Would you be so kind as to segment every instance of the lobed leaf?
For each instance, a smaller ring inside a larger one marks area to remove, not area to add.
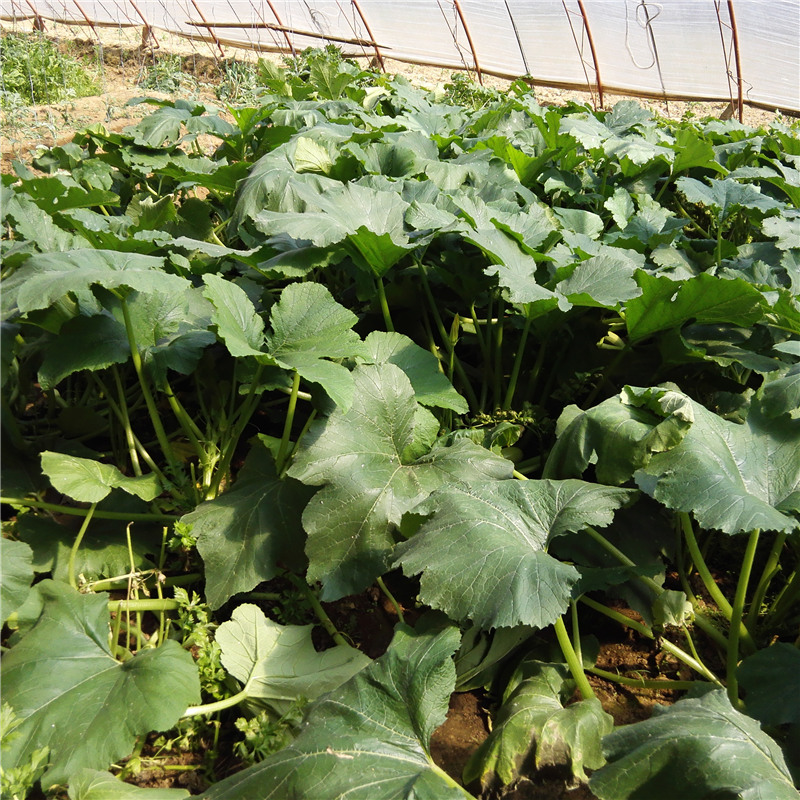
[[[553,623],[567,610],[572,591],[581,575],[575,568],[548,555],[545,548],[551,539],[569,531],[579,531],[588,525],[607,526],[612,520],[614,511],[634,500],[635,492],[576,481],[507,481],[442,487],[413,510],[415,514],[432,515],[409,541],[397,545],[395,561],[409,575],[421,573],[420,598],[427,604],[446,612],[454,620],[470,619],[483,629],[524,625],[543,628]]]
[[[416,402],[409,378],[394,364],[357,366],[353,372],[355,388],[353,404],[348,410],[336,409],[328,419],[315,422],[302,442],[289,475],[308,484],[324,486],[303,512],[303,524],[308,534],[309,580],[323,583],[322,599],[332,600],[361,590],[385,571],[394,542],[393,532],[404,514],[445,482],[511,476],[511,463],[465,440],[448,447],[441,445],[431,447],[438,431],[438,422]]]
[[[271,454],[263,447],[253,447],[232,488],[218,498],[201,504],[193,511],[182,518],[183,522],[192,525],[199,552],[204,562],[206,582],[206,600],[212,608],[218,608],[235,594],[252,590],[258,584],[274,577],[283,566],[300,572],[304,565],[301,513],[315,490],[289,478],[278,478]]]
[[[220,625],[215,634],[215,638],[221,649],[221,661],[226,670],[243,684],[247,697],[267,704],[279,715],[285,714],[292,702],[301,697],[311,701],[337,688],[371,663],[371,659],[351,646],[337,645],[321,652],[315,650],[311,636],[313,626],[283,626],[267,618],[257,606],[243,603],[234,610],[231,620]]]
[[[302,726],[301,733],[294,742],[258,764],[212,786],[202,800],[283,800],[288,797],[321,800],[377,800],[467,800],[471,796],[443,773],[431,760],[429,745],[431,734],[444,720],[455,679],[455,670],[451,657],[458,645],[459,633],[453,626],[439,632],[419,632],[400,624],[388,652],[311,707]]]
[[[42,610],[32,629],[3,657],[3,696],[23,721],[17,729],[18,735],[3,749],[2,762],[5,770],[25,762],[35,749],[50,747],[50,766],[42,778],[43,788],[66,782],[81,767],[102,769],[131,752],[136,737],[154,730],[165,730],[173,726],[189,704],[200,700],[198,672],[190,654],[173,641],[166,641],[156,649],[144,650],[122,664],[113,658],[108,646],[109,636],[107,598],[103,595],[82,595],[65,584],[44,580],[35,587],[43,602]]]
[[[732,797],[750,800],[796,800],[797,794],[778,744],[760,730],[758,723],[733,709],[723,688],[708,692],[702,698],[685,699],[668,708],[656,706],[654,716],[647,720],[618,728],[603,740],[603,749],[608,763],[592,775],[589,784],[591,790],[602,800],[623,800],[646,797],[656,800],[672,800],[677,796],[689,800],[705,800],[711,797]]]

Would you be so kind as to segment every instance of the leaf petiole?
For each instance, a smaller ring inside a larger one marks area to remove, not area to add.
[[[71,549],[68,562],[68,580],[71,587],[78,589],[75,573],[75,562],[80,545],[97,506],[96,501],[89,508]]]

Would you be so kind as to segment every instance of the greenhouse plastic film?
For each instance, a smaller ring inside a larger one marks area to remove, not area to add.
[[[375,43],[384,58],[509,77],[528,76],[533,83],[658,97],[737,100],[740,80],[743,101],[769,107],[800,112],[800,0],[664,0],[660,3],[641,0],[406,0],[399,2],[383,0],[271,0],[233,0],[223,3],[204,0],[61,0],[0,0],[2,18],[17,21],[33,18],[34,11],[44,19],[86,25],[87,18],[97,25],[148,26],[186,36],[262,50],[299,50],[333,41],[349,55],[375,56]]]

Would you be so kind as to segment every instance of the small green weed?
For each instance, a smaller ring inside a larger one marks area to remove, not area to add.
[[[26,105],[55,103],[70,98],[89,96],[98,92],[98,86],[84,65],[74,58],[60,52],[56,44],[40,34],[25,35],[9,33],[3,36],[0,57],[2,76],[2,95],[0,99],[4,107],[18,102],[17,97]]]
[[[444,85],[446,101],[455,105],[463,105],[470,108],[478,109],[483,107],[497,98],[497,92],[475,83],[465,73],[452,73],[451,82]]]
[[[182,90],[196,90],[198,86],[197,80],[191,75],[185,72],[182,57],[177,54],[167,54],[156,57],[152,64],[143,65],[137,83],[140,88],[172,94]]]
[[[49,761],[49,748],[45,747],[33,751],[25,762],[11,769],[4,770],[0,767],[0,797],[4,800],[24,800],[28,795],[29,791],[39,779],[48,765]],[[3,703],[0,712],[0,740],[4,746],[18,734],[15,730],[23,721],[16,714],[8,703]]]
[[[231,59],[220,64],[221,80],[216,89],[216,95],[218,99],[233,103],[253,103],[264,90],[263,84],[259,78],[259,67],[255,64]]]
[[[257,763],[286,746],[294,739],[307,702],[302,698],[298,698],[291,705],[287,712],[277,719],[265,710],[250,718],[240,717],[235,720],[235,726],[245,737],[234,745],[234,752],[242,761],[247,766]]]

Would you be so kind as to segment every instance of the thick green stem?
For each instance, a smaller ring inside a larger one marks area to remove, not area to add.
[[[655,639],[653,632],[646,626],[583,595],[580,600],[591,608],[627,627],[631,628],[647,638]],[[701,662],[665,638],[661,638],[660,642],[662,648],[714,683],[721,686],[721,681]]]
[[[291,573],[286,573],[286,577],[304,594],[326,632],[329,634],[336,644],[346,646],[349,644],[339,631],[338,631],[330,618],[325,611],[316,595],[307,584],[305,580],[296,576]]]
[[[636,567],[636,563],[627,556],[592,527],[588,526],[583,530],[587,534],[605,550],[622,564],[629,567]],[[637,575],[636,577],[643,583],[659,595],[665,590],[651,578]]]
[[[702,580],[705,587],[727,620],[732,624],[733,608],[721,591],[714,580],[703,557],[695,537],[691,520],[687,512],[679,512],[683,532],[687,547],[696,569]],[[751,653],[756,651],[756,647],[751,635],[742,622],[741,617],[737,623],[737,636]],[[730,633],[728,640],[730,643]]]
[[[577,604],[576,600],[571,600],[570,605],[572,629],[572,641],[576,656],[579,662],[583,664],[580,636],[579,619]]]
[[[177,468],[178,464],[166,434],[156,405],[145,376],[141,356],[138,348],[127,302],[124,298],[119,298],[133,363],[146,405],[158,442],[167,461],[171,466]]]
[[[688,680],[648,679],[623,676],[595,667],[587,667],[586,671],[610,681],[617,683],[621,685],[645,689],[686,691],[696,687],[698,682]]]
[[[788,536],[788,532],[781,532],[776,535],[761,574],[760,579],[756,587],[746,619],[745,624],[748,629],[754,631],[757,624],[761,607],[772,580],[779,571],[778,566],[782,549]]]
[[[181,606],[180,602],[176,600],[167,598],[163,599],[153,598],[147,599],[136,599],[109,601],[108,606],[109,611],[132,611],[137,612],[178,610]]]
[[[144,572],[139,572],[132,575],[125,575],[88,582],[82,586],[82,590],[95,592],[110,591],[125,589],[132,577],[139,580],[139,584],[149,588],[180,586],[190,585],[199,581],[203,576],[199,573],[190,573],[166,578],[160,582],[157,578],[156,569]]]
[[[687,592],[687,596],[692,602],[695,613],[695,623],[711,638],[723,648],[727,647],[727,639],[700,610],[695,607],[696,599]],[[635,563],[592,527],[588,526],[583,530],[604,549],[622,564],[631,567],[636,567]],[[665,590],[650,577],[637,575],[635,577],[642,583],[660,596]]]
[[[453,359],[453,366],[461,382],[461,387],[467,397],[468,403],[472,409],[478,408],[478,400],[464,370],[463,366],[455,354],[453,344],[448,333],[445,328],[427,279],[425,268],[422,263],[418,263],[418,272],[430,309],[443,344],[448,353]]]
[[[520,339],[507,389],[502,408],[506,410],[511,408],[516,389],[526,344],[532,321],[529,316],[525,321]]]
[[[548,337],[545,337],[544,341],[540,342],[535,361],[530,373],[525,396],[529,399],[534,398],[537,389],[542,368],[547,350]]]
[[[280,446],[276,458],[276,469],[279,475],[282,474],[285,460],[289,445],[292,427],[297,403],[300,380],[300,375],[296,370],[293,375],[292,391],[289,399]]]
[[[130,422],[124,390],[118,370],[115,364],[112,368],[112,373],[118,393],[119,399],[118,415],[122,424],[126,440],[129,456],[134,473],[137,477],[143,475],[139,461],[135,438]]]
[[[731,624],[728,641],[726,672],[728,696],[733,706],[742,709],[743,705],[738,696],[738,688],[737,671],[739,659],[739,648],[740,630],[748,585],[759,538],[760,530],[756,529],[750,533],[742,562],[733,605]]]
[[[383,580],[383,578],[379,576],[377,579],[377,583],[381,590],[394,608],[400,623],[405,623],[404,615],[400,605],[394,596],[390,591]]]
[[[103,519],[150,522],[166,522],[171,523],[180,518],[180,516],[160,514],[99,511],[55,504],[42,501],[13,497],[0,497],[0,503],[41,509],[57,513],[84,517],[92,513],[95,518]]]
[[[585,674],[582,663],[574,649],[562,617],[559,617],[554,626],[557,639],[568,666],[583,699],[589,699],[596,696]]]
[[[77,589],[77,582],[75,574],[75,562],[80,545],[96,509],[97,503],[93,503],[88,510],[71,549],[68,562],[68,579],[69,583],[72,587]]]
[[[222,483],[228,472],[240,438],[251,417],[255,410],[260,395],[257,391],[263,367],[260,363],[251,381],[249,391],[239,410],[238,416],[234,424],[220,460],[214,480],[208,491],[207,499],[212,499],[218,495]]]
[[[378,277],[375,282],[379,301],[386,329],[389,332],[394,332],[395,330],[392,320],[390,311],[386,295],[382,277]]]
[[[187,709],[182,716],[182,718],[211,714],[233,707],[246,700],[249,695],[245,689],[232,696],[209,704],[197,706],[192,706]]]
[[[200,443],[205,437],[203,433],[191,418],[182,405],[173,391],[169,383],[165,378],[164,383],[165,394],[172,410],[182,429],[194,448],[201,462],[205,460],[205,451]]]
[[[773,626],[777,625],[794,606],[800,599],[800,573],[796,569],[789,577],[785,585],[773,603],[769,612],[770,621]]]
[[[503,363],[502,356],[504,333],[504,323],[505,305],[501,296],[498,301],[498,307],[496,328],[494,336],[494,352],[492,355],[493,369],[493,404],[495,408],[499,408],[501,403],[501,392],[503,372]]]

